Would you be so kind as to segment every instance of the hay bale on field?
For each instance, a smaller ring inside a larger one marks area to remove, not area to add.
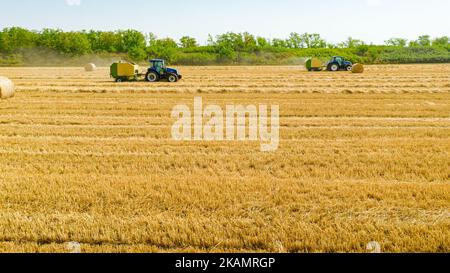
[[[85,71],[90,72],[95,71],[97,67],[96,66],[94,63],[90,63],[85,66]]]
[[[5,77],[0,77],[0,98],[3,99],[9,98],[14,96],[15,91],[15,87],[13,82],[7,78]]]
[[[363,73],[364,71],[364,66],[361,64],[357,63],[353,65],[352,69],[352,73]]]

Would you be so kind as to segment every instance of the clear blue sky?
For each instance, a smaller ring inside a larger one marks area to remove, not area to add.
[[[157,0],[10,0],[1,2],[0,28],[18,26],[39,30],[43,28],[59,28],[65,30],[93,29],[98,30],[113,30],[131,28],[146,32],[153,32],[159,37],[171,37],[177,39],[186,34],[195,37],[204,44],[209,34],[215,35],[229,31],[241,32],[247,31],[253,34],[271,38],[286,38],[290,32],[302,32],[319,33],[330,42],[340,42],[350,36],[368,42],[381,43],[390,37],[399,37],[411,39],[423,34],[434,36],[450,36],[450,0],[279,0]]]

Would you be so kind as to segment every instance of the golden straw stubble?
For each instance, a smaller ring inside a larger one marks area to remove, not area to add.
[[[109,76],[109,67],[99,67],[95,72],[87,73],[79,67],[0,68],[0,73],[15,82],[18,98],[0,102],[0,252],[68,252],[72,241],[83,252],[359,252],[377,251],[386,252],[450,252],[450,170],[448,166],[450,159],[450,64],[366,66],[364,78],[348,72],[310,73],[295,66],[209,67],[178,67],[186,77],[175,84],[138,82],[116,84]],[[260,142],[194,141],[173,141],[170,128],[176,120],[169,115],[175,105],[182,104],[192,108],[195,96],[201,96],[205,105],[217,105],[224,109],[229,105],[280,105],[280,147],[271,153],[260,153]]]

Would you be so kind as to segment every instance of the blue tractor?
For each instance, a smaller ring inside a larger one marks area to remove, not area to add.
[[[180,75],[176,69],[166,67],[165,62],[164,60],[160,59],[151,59],[150,62],[151,66],[149,67],[147,72],[145,76],[145,79],[149,82],[157,82],[161,80],[166,79],[170,82],[176,82],[181,79],[182,79],[182,75]]]
[[[353,66],[353,63],[349,61],[344,59],[344,58],[339,56],[335,56],[328,62],[327,66],[327,70],[335,72],[341,70],[351,71]]]

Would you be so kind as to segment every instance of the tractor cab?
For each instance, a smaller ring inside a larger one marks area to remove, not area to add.
[[[176,82],[182,78],[182,75],[179,74],[178,70],[171,68],[166,67],[165,60],[159,59],[154,59],[150,60],[150,66],[146,75],[146,80],[150,82],[155,82],[159,81],[163,79],[167,79],[170,82]]]
[[[161,73],[166,68],[165,61],[160,59],[152,59],[154,60],[150,60],[151,68],[159,73]]]
[[[339,64],[339,66],[342,66],[342,64],[344,60],[342,57],[336,56],[332,58],[331,62],[334,62]]]

